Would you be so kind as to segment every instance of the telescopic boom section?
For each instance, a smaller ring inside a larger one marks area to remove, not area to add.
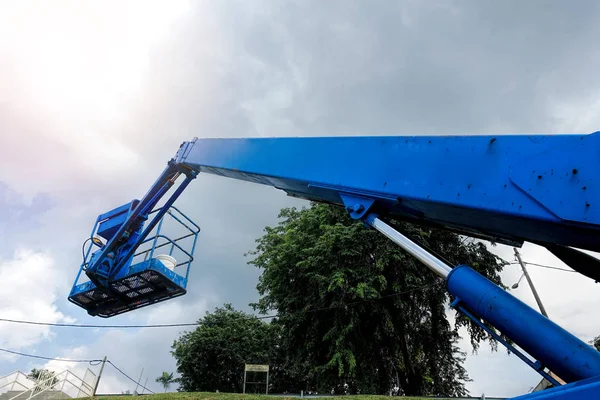
[[[353,137],[218,139],[195,139],[182,145],[175,161],[202,172],[273,186],[295,197],[349,207],[348,198],[363,198],[370,211],[396,218],[446,228],[462,234],[519,246],[524,240],[545,246],[565,262],[585,275],[600,280],[599,268],[596,260],[568,247],[600,251],[600,191],[600,187],[595,180],[595,172],[600,169],[600,132],[587,135],[561,135]],[[365,209],[353,215],[359,218],[365,214]]]
[[[600,353],[467,266],[450,266],[382,221],[383,216],[450,229],[463,234],[511,243],[533,242],[544,246],[579,271],[595,279],[600,279],[598,260],[569,247],[577,247],[594,251],[600,250],[600,204],[595,203],[600,194],[593,175],[600,165],[600,132],[588,135],[505,136],[296,138],[252,139],[196,139],[181,146],[175,161],[197,171],[273,186],[295,197],[344,206],[352,218],[360,219],[392,240],[446,281],[447,288],[454,299],[452,306],[471,319],[554,385],[561,386],[546,368],[574,386],[566,385],[537,398],[597,398],[600,394]],[[527,352],[528,356],[483,323],[489,323]],[[596,382],[583,385],[588,379]]]

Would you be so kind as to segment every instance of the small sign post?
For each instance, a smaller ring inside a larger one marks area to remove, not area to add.
[[[264,383],[262,382],[247,382],[247,372],[261,372],[266,373],[266,392],[264,393],[268,394],[269,374],[269,365],[251,364],[245,364],[244,373],[244,379],[243,392],[245,395],[246,391],[246,384],[249,383],[257,384],[258,383]]]

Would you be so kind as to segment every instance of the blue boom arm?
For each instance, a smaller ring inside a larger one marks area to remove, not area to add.
[[[345,205],[344,196],[361,196],[375,201],[371,209],[387,216],[444,227],[475,237],[484,237],[513,244],[527,241],[547,246],[570,246],[600,252],[600,203],[594,204],[600,197],[600,185],[594,183],[596,171],[600,170],[600,133],[589,135],[514,136],[293,138],[257,139],[203,139],[184,144],[184,150],[178,153],[177,161],[199,171],[273,186],[299,198]]]
[[[600,188],[594,177],[600,162],[600,132],[588,135],[557,135],[374,137],[217,139],[197,139],[183,143],[161,177],[121,224],[85,271],[96,288],[111,297],[111,281],[128,276],[132,254],[147,234],[194,177],[201,172],[272,186],[298,198],[344,206],[352,218],[359,219],[389,237],[446,280],[448,289],[455,299],[453,306],[486,329],[482,321],[490,323],[528,354],[507,343],[511,350],[556,386],[561,386],[545,369],[550,370],[569,384],[551,389],[557,398],[600,398],[600,353],[466,266],[448,266],[386,224],[381,218],[395,218],[452,230],[462,234],[517,245],[527,241],[544,246],[576,270],[595,280],[600,279],[598,260],[572,247],[600,251]],[[159,211],[158,216],[142,230],[148,214],[174,182],[174,176],[183,172],[187,178]],[[126,306],[127,298],[119,298],[120,304]],[[70,299],[82,293],[72,293]]]

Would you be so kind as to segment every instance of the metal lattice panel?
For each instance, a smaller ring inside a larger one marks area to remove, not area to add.
[[[104,317],[110,317],[128,311],[171,298],[185,294],[185,289],[180,286],[168,277],[153,269],[146,269],[125,277],[112,283],[111,286],[112,292],[95,288],[87,290],[70,297],[70,300],[81,307],[87,310],[89,314]]]

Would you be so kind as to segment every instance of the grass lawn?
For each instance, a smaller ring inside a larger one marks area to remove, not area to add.
[[[297,398],[281,396],[276,397],[260,395],[223,393],[189,393],[181,392],[179,393],[169,393],[163,394],[159,393],[154,395],[143,396],[144,399],[159,400],[260,400],[287,399],[294,400]],[[355,396],[343,396],[343,398],[350,398],[353,400],[378,400],[391,399],[387,396],[361,395]],[[131,400],[132,396],[111,396],[109,397],[99,397],[100,400]],[[424,398],[410,397],[402,397],[401,400],[418,400]],[[329,398],[339,400],[339,397],[333,397]],[[319,398],[323,400],[328,398]],[[444,400],[442,399],[435,399],[438,400]]]

